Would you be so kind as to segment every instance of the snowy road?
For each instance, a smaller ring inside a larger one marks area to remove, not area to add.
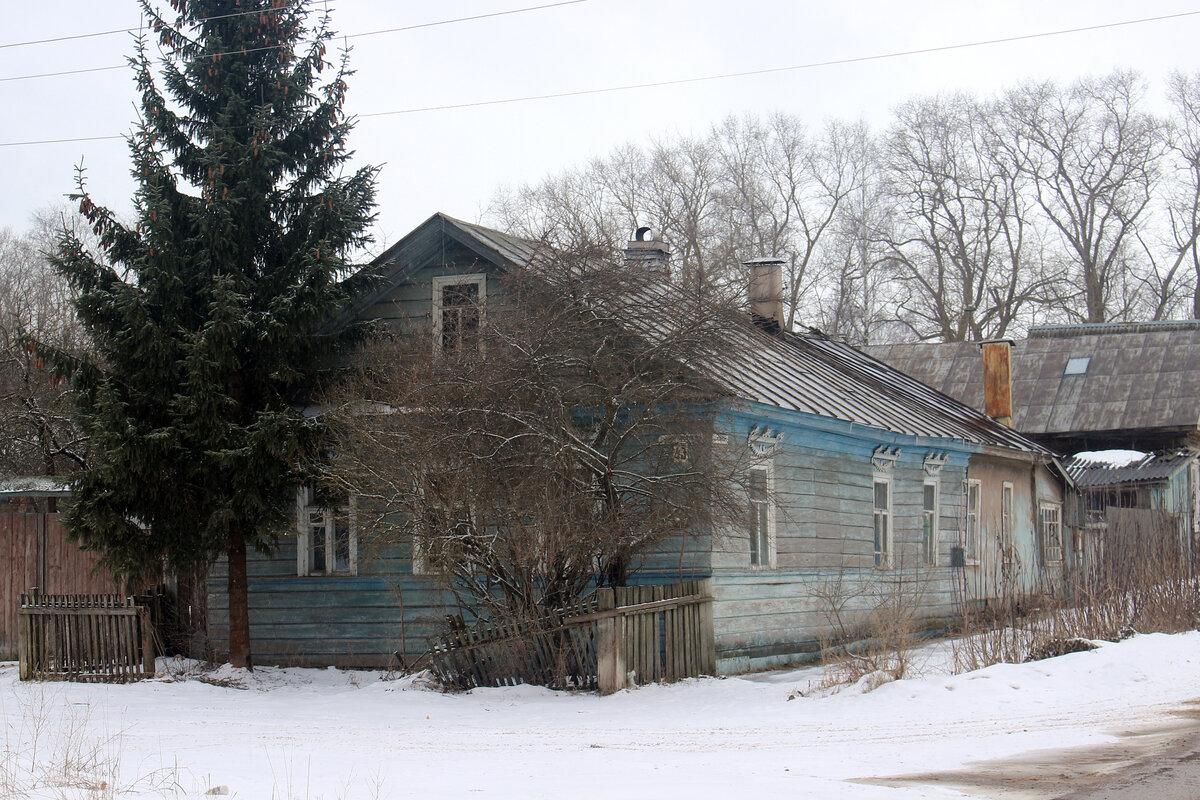
[[[259,669],[252,677],[225,667],[208,677],[244,687],[214,685],[191,678],[118,686],[19,684],[14,664],[0,664],[0,712],[5,728],[0,764],[0,796],[61,797],[64,783],[102,782],[119,797],[195,797],[222,785],[238,798],[545,797],[733,797],[753,788],[777,795],[852,798],[1052,797],[1087,788],[1192,735],[1200,689],[1200,633],[1173,636],[1153,635],[1029,665],[1001,665],[953,677],[940,672],[936,653],[924,676],[887,684],[871,693],[787,699],[821,675],[811,670],[648,687],[603,698],[522,687],[442,694],[367,672]]]

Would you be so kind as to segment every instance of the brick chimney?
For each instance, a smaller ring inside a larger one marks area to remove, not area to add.
[[[642,265],[648,268],[660,270],[664,278],[670,278],[670,263],[671,253],[665,242],[648,227],[640,227],[635,232],[634,239],[629,242],[624,252],[625,263],[630,266]]]
[[[749,271],[749,297],[752,316],[756,323],[771,331],[785,330],[783,303],[783,271],[784,259],[770,257],[755,259],[743,263]]]
[[[1011,350],[1014,343],[1010,340],[993,340],[980,342],[983,358],[983,372],[985,412],[988,416],[1011,428],[1013,421],[1011,358]]]

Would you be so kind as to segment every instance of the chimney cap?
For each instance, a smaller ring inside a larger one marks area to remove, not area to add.
[[[1006,344],[1011,348],[1016,346],[1015,340],[1009,339],[991,339],[989,340],[982,340],[977,343],[981,349],[986,345],[993,344]]]
[[[761,257],[743,261],[742,264],[749,267],[756,266],[760,266],[781,265],[786,264],[786,259],[779,257]]]
[[[633,241],[640,242],[662,242],[660,234],[656,232],[651,228],[647,226],[641,226],[636,229]]]

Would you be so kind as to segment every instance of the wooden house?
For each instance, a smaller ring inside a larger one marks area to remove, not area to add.
[[[697,539],[684,559],[648,557],[633,579],[647,584],[710,577],[714,588],[714,625],[719,669],[729,673],[810,659],[843,625],[861,634],[873,608],[902,595],[924,625],[936,626],[958,608],[1002,600],[1013,587],[1024,593],[1054,588],[1068,566],[1069,550],[1063,544],[1064,504],[1071,486],[1049,451],[986,416],[815,330],[789,332],[778,325],[778,266],[762,259],[752,264],[755,315],[729,331],[739,355],[720,364],[692,365],[721,387],[726,409],[718,436],[749,444],[764,456],[748,477],[746,528]],[[258,660],[302,664],[385,665],[395,653],[412,662],[449,609],[450,598],[416,569],[408,541],[362,548],[353,510],[314,508],[300,500],[295,531],[272,556],[251,556],[249,586],[251,634]],[[423,326],[436,338],[451,300],[469,295],[480,306],[501,289],[500,275],[527,267],[536,247],[531,242],[438,213],[381,255],[370,268],[383,280],[350,314]],[[223,567],[219,564],[209,580],[209,633],[218,654],[226,646],[227,608]],[[639,236],[626,256],[661,269],[668,255],[663,244]]]

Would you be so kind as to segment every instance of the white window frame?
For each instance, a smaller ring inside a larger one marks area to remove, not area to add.
[[[1001,512],[1000,543],[1002,563],[1007,565],[1013,562],[1015,555],[1015,496],[1014,483],[1005,480],[1002,484],[1001,501]]]
[[[776,541],[776,510],[774,500],[774,460],[768,460],[763,463],[750,467],[748,473],[758,471],[765,474],[766,500],[757,501],[750,496],[749,474],[747,478],[747,499],[750,522],[748,543],[758,543],[758,564],[753,561],[755,549],[751,544],[747,555],[752,569],[770,569],[775,567],[777,562]],[[766,556],[764,560],[762,549],[763,542],[762,533],[756,528],[760,517],[757,506],[760,502],[766,505],[766,528],[765,534]]]
[[[478,288],[479,324],[481,329],[485,323],[486,309],[486,273],[474,273],[472,274],[437,276],[432,279],[432,310],[433,350],[435,354],[441,354],[443,347],[443,298],[446,287],[453,286],[475,284]]]
[[[1062,504],[1057,502],[1050,502],[1044,501],[1039,503],[1038,527],[1039,535],[1039,552],[1043,566],[1056,566],[1062,564],[1064,557],[1064,550],[1062,516]],[[1054,548],[1047,546],[1052,537],[1055,544]],[[1055,548],[1057,552],[1057,557],[1051,557]]]
[[[312,491],[306,487],[298,490],[296,516],[297,542],[297,575],[301,577],[332,576],[353,576],[358,574],[358,540],[356,499],[353,495],[348,498],[347,505],[339,509],[314,506],[311,502]],[[336,559],[333,555],[336,547],[335,521],[338,511],[343,511],[348,516],[348,569],[335,570]],[[311,513],[320,512],[324,518],[324,545],[326,556],[325,570],[319,572],[314,569],[314,554],[311,530]]]
[[[413,535],[411,542],[411,571],[413,575],[426,575],[430,574],[430,566],[427,551],[421,545],[419,536]]]
[[[928,478],[923,481],[922,490],[922,545],[924,562],[926,566],[937,566],[939,557],[940,518],[941,510],[940,483],[936,478]],[[929,509],[925,507],[925,487],[933,487],[933,508]]]
[[[964,563],[968,565],[979,565],[982,536],[981,529],[982,483],[980,479],[967,479],[964,484],[964,518],[963,551]],[[972,488],[974,488],[975,507],[971,507]]]
[[[880,473],[874,473],[871,494],[872,505],[873,543],[874,566],[878,569],[884,570],[891,569],[893,565],[894,539],[894,496],[892,476]],[[881,484],[886,486],[887,496],[886,508],[880,508],[876,503],[876,487]],[[882,515],[884,523],[883,550],[877,547],[879,526],[879,520]]]

